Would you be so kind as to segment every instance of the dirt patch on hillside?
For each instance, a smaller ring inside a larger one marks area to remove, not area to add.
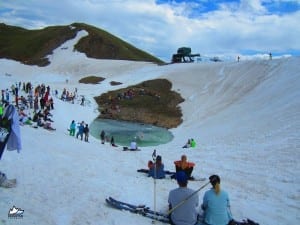
[[[102,94],[102,95],[94,98],[98,104],[100,113],[99,118],[113,119],[117,120],[130,121],[145,123],[167,128],[176,128],[182,121],[182,113],[179,104],[185,100],[176,92],[171,90],[172,86],[171,82],[165,79],[158,79],[154,80],[146,81],[136,85]]]

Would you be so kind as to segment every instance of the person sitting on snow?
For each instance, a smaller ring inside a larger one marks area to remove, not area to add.
[[[110,141],[111,145],[111,146],[115,147],[119,147],[115,144],[114,137],[112,136]]]
[[[148,160],[148,167],[149,169],[148,176],[150,176],[156,179],[161,179],[165,178],[164,164],[162,163],[162,159],[160,155],[159,154],[156,158],[156,162],[155,163],[150,160],[149,162]]]
[[[193,149],[194,148],[196,147],[196,143],[194,139],[192,138],[190,141],[190,145]]]
[[[130,150],[137,150],[138,149],[137,144],[135,140],[131,140],[133,141],[130,143]]]
[[[227,192],[221,189],[220,184],[220,177],[217,175],[211,175],[209,178],[212,187],[210,190],[206,191],[203,198],[203,202],[201,206],[202,209],[204,213],[204,223],[207,224],[225,224],[223,225],[231,224],[230,221],[232,221],[232,217],[230,207],[230,203],[229,196]]]
[[[199,197],[198,192],[188,187],[188,178],[184,171],[179,171],[174,175],[177,181],[178,187],[170,191],[168,198],[169,210],[173,212],[170,213],[170,223],[174,225],[180,225],[187,224],[192,225],[197,223],[199,201]],[[184,202],[184,204],[181,203]]]
[[[176,173],[180,171],[184,171],[189,179],[191,180],[195,179],[191,176],[194,166],[195,166],[195,163],[191,162],[188,162],[187,160],[187,156],[182,154],[181,159],[182,160],[174,161],[176,172]]]
[[[181,148],[187,148],[191,147],[191,139],[188,139],[187,143]]]

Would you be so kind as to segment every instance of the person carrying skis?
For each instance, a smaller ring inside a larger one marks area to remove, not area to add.
[[[209,177],[209,179],[212,186],[211,190],[206,191],[203,198],[203,202],[201,206],[201,207],[204,212],[204,224],[223,225],[227,225],[232,220],[232,216],[230,210],[230,205],[228,193],[223,190],[221,190],[220,185],[220,177],[217,175],[213,175]]]
[[[192,225],[196,224],[198,215],[198,211],[199,199],[198,193],[195,193],[195,190],[192,189],[187,187],[188,181],[188,177],[184,171],[180,171],[176,173],[176,179],[179,186],[179,187],[170,191],[168,198],[169,208],[171,211],[173,207],[174,209],[170,215],[170,221],[172,225],[188,225],[186,224]],[[184,201],[186,201],[179,207],[175,207],[177,206],[183,202]]]

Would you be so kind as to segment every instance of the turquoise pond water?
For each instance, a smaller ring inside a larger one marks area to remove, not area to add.
[[[142,147],[151,146],[155,146],[166,143],[170,142],[173,138],[173,136],[171,132],[164,128],[158,127],[152,125],[137,123],[128,122],[111,120],[107,119],[95,119],[90,126],[90,134],[96,138],[100,140],[100,131],[104,130],[109,139],[113,136],[116,144],[123,146],[128,146],[132,140],[136,140],[138,146]]]

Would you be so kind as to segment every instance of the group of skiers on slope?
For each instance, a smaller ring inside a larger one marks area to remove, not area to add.
[[[80,137],[81,140],[83,140],[83,137],[85,142],[89,142],[89,128],[88,124],[87,124],[83,121],[80,123],[78,123],[76,124],[75,120],[72,120],[72,121],[69,128],[69,135],[71,136],[75,136],[76,127],[77,129],[76,138]]]
[[[168,200],[171,224],[176,225],[185,225],[187,224],[192,225],[196,224],[211,225],[227,225],[233,219],[230,211],[229,198],[227,193],[220,188],[220,177],[217,175],[213,175],[209,178],[212,188],[204,194],[203,201],[201,206],[202,212],[199,209],[199,196],[195,190],[188,188],[188,181],[194,179],[192,174],[195,163],[187,161],[187,155],[182,155],[180,160],[174,161],[176,171],[175,175],[171,176],[171,177],[176,179],[179,187],[169,192]],[[164,165],[162,161],[162,158],[159,154],[154,161],[148,161],[148,166],[149,170],[148,175],[156,179],[161,179],[165,178],[165,174]],[[202,217],[202,221],[200,224],[198,217]]]

